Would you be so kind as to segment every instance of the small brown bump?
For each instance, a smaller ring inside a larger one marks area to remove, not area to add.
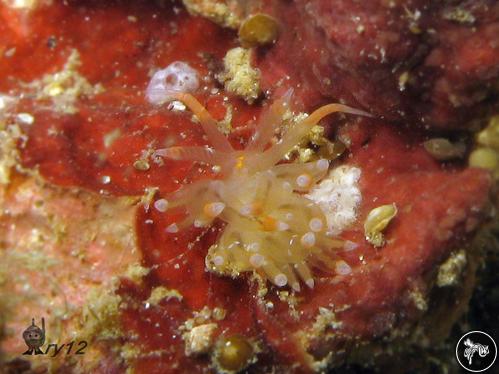
[[[423,144],[426,150],[431,156],[437,160],[441,161],[445,161],[460,158],[464,156],[466,149],[465,145],[461,143],[452,143],[448,140],[444,138],[434,138],[426,141]]]
[[[148,162],[145,160],[141,159],[134,161],[133,167],[138,170],[145,171],[149,170],[150,166]]]
[[[242,24],[239,29],[239,37],[243,45],[246,46],[251,47],[273,43],[277,39],[279,26],[276,19],[266,14],[260,13],[249,16]]]
[[[233,335],[229,337],[222,338],[218,349],[216,353],[216,359],[220,367],[224,370],[237,372],[242,370],[250,364],[254,355],[254,349],[248,339],[241,335]]]

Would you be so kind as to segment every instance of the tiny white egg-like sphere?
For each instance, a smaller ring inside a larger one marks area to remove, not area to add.
[[[205,214],[210,218],[214,218],[221,214],[225,208],[226,206],[224,203],[220,202],[212,202],[214,203],[209,203],[205,205],[204,210]]]
[[[356,249],[360,246],[357,243],[347,240],[344,243],[344,247],[343,247],[345,251],[351,251]]]
[[[290,227],[287,223],[280,221],[278,221],[277,224],[277,230],[280,231],[285,231],[289,229]]]
[[[160,212],[166,212],[168,208],[168,201],[165,199],[159,199],[155,201],[154,204],[155,209],[159,211]]]
[[[258,252],[260,248],[260,244],[258,242],[254,242],[247,245],[247,250],[249,251]]]
[[[316,239],[315,238],[315,234],[311,232],[306,232],[301,238],[301,244],[306,248],[310,248],[314,246],[315,244]]]
[[[166,232],[171,233],[176,233],[180,230],[179,229],[176,223],[174,223],[170,224],[166,229]]]
[[[198,219],[195,219],[193,223],[193,226],[197,228],[201,228],[205,226],[205,223],[202,221]]]
[[[213,259],[213,263],[215,266],[219,266],[223,265],[225,261],[223,257],[221,256],[215,256]]]
[[[319,159],[316,164],[318,169],[321,171],[326,171],[329,167],[329,161],[325,159]]]
[[[285,287],[288,281],[287,276],[281,273],[281,274],[276,275],[274,279],[274,283],[279,287]]]
[[[307,279],[305,283],[306,283],[307,286],[311,289],[313,289],[315,284],[314,279],[310,278],[308,279]]]
[[[320,232],[323,228],[324,226],[322,220],[318,218],[312,218],[309,223],[309,225],[310,229],[314,232]]]
[[[336,263],[335,268],[336,273],[337,273],[340,275],[348,275],[352,272],[352,268],[346,262],[342,260],[341,260]]]
[[[259,254],[253,254],[249,259],[250,264],[254,267],[257,268],[262,267],[260,266],[264,265],[265,260],[264,256],[263,256]]]
[[[252,207],[249,205],[245,205],[240,209],[240,213],[245,216],[250,216],[252,212]]]
[[[296,180],[297,185],[301,188],[305,188],[311,185],[311,177],[307,174],[302,174],[297,177]]]

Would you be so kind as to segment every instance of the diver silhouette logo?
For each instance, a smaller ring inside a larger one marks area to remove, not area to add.
[[[459,341],[456,347],[456,357],[461,367],[470,372],[483,372],[491,368],[495,361],[497,356],[497,346],[491,336],[481,331],[472,331],[465,334]]]
[[[489,349],[488,347],[478,343],[473,343],[470,339],[466,339],[463,344],[467,347],[464,352],[464,356],[468,359],[469,365],[472,365],[473,356],[475,352],[479,352],[478,353],[480,357],[484,357],[488,355],[489,353]]]
[[[40,348],[42,347],[45,341],[45,323],[44,318],[41,319],[42,325],[42,329],[35,325],[35,321],[33,317],[32,323],[29,327],[25,329],[22,335],[25,342],[28,347],[27,351],[22,354],[25,355],[30,355],[34,354],[35,355],[44,354]]]
[[[45,319],[41,317],[41,328],[36,325],[34,317],[32,320],[32,324],[26,328],[22,334],[22,336],[28,348],[22,355],[46,355],[49,357],[55,357],[59,355],[81,355],[85,354],[85,350],[88,346],[88,342],[84,340],[76,341],[72,341],[62,344],[54,342],[50,342],[46,348],[44,353],[40,348],[44,345],[46,338]],[[52,355],[48,356],[51,351]]]

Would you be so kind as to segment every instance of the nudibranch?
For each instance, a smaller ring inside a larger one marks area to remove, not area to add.
[[[223,221],[225,225],[216,243],[209,249],[206,259],[207,268],[214,272],[235,277],[243,272],[255,271],[278,287],[290,286],[296,291],[300,291],[300,280],[310,288],[314,287],[313,268],[333,270],[338,260],[336,253],[344,248],[346,242],[328,233],[326,218],[320,207],[305,195],[326,175],[329,169],[329,161],[325,159],[304,163],[281,163],[284,156],[309,133],[310,129],[324,117],[332,113],[339,112],[365,116],[370,114],[339,104],[329,104],[321,107],[302,120],[291,125],[278,142],[270,146],[271,141],[290,103],[291,92],[276,100],[261,116],[256,130],[244,150],[235,150],[225,135],[218,130],[216,121],[193,95],[183,92],[173,92],[169,99],[183,102],[197,117],[211,146],[179,146],[156,150],[156,155],[176,160],[188,160],[202,162],[216,167],[219,171],[219,178],[214,180],[201,180],[183,186],[165,200],[161,200],[161,210],[184,209],[186,218],[167,227],[167,232],[174,233],[192,225],[196,227],[208,227],[217,219]]]

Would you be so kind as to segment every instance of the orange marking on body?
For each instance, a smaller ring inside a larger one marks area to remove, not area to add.
[[[264,216],[260,221],[264,231],[275,231],[277,228],[277,220],[270,216]]]

